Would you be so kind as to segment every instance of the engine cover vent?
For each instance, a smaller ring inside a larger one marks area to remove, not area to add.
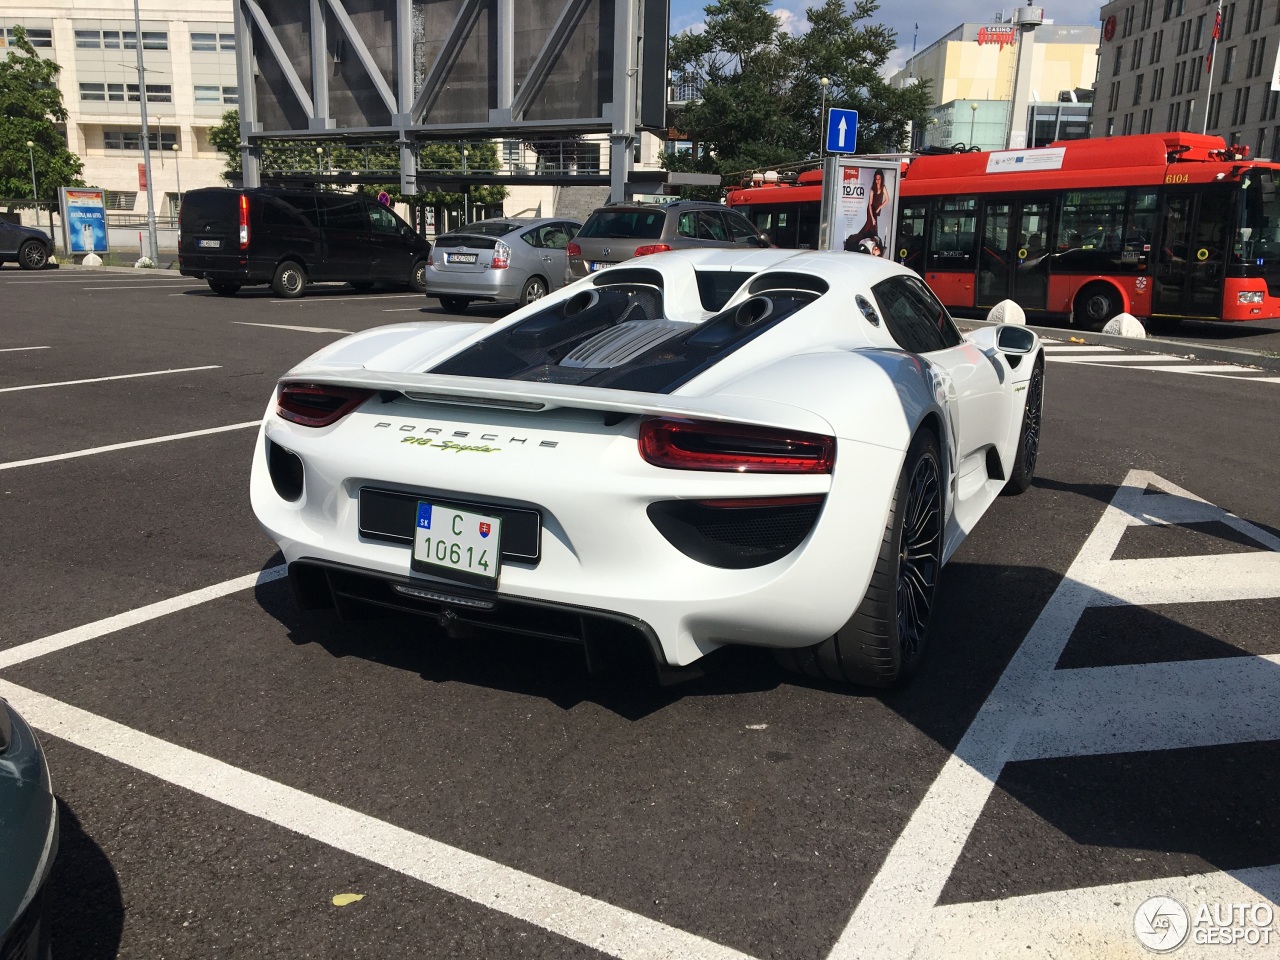
[[[607,329],[585,341],[568,353],[559,363],[563,367],[602,369],[616,367],[627,363],[654,346],[687,330],[696,324],[676,321],[643,319],[623,322]]]

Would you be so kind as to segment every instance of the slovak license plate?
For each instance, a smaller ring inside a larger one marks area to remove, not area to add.
[[[588,272],[594,272],[615,265],[611,262],[587,261]]]
[[[477,260],[477,254],[456,254],[448,254],[446,259],[448,263],[457,263],[474,264]]]
[[[198,247],[204,249],[220,249],[222,244],[221,239],[200,239],[198,242]]]
[[[496,587],[500,562],[501,518],[473,513],[425,501],[419,501],[414,536],[411,569],[482,586]]]

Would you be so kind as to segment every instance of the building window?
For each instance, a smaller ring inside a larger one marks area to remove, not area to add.
[[[1178,129],[1179,114],[1181,104],[1177,101],[1169,103],[1168,113],[1166,121],[1166,129],[1171,132]]]
[[[1150,28],[1152,21],[1153,8],[1154,4],[1154,0],[1143,0],[1143,9],[1140,29],[1145,31]]]
[[[35,48],[52,48],[52,36],[51,29],[26,28],[27,41]],[[5,42],[0,44],[0,46],[12,46],[16,44],[16,30],[12,27],[4,28],[0,26],[0,36]]]
[[[237,88],[233,86],[225,87],[214,85],[198,85],[194,87],[196,104],[221,104],[234,105],[238,104]]]
[[[1136,106],[1140,104],[1143,91],[1144,74],[1138,74],[1135,79],[1135,86],[1132,105]]]
[[[1224,52],[1221,82],[1225,84],[1231,82],[1234,66],[1236,47],[1232,46]]]
[[[234,52],[236,47],[234,34],[226,33],[219,33],[219,49],[223,52]]]
[[[1139,69],[1142,64],[1143,37],[1139,36],[1134,43],[1130,63],[1130,70],[1135,71]]]
[[[98,30],[89,30],[76,29],[74,33],[77,48],[86,49],[101,49],[101,32]]]
[[[1185,74],[1185,69],[1186,63],[1183,61],[1176,64],[1172,80],[1171,95],[1176,96],[1181,95]]]
[[[1145,134],[1150,134],[1152,127],[1152,118],[1153,110],[1150,107],[1142,112],[1141,121],[1140,133]]]
[[[1185,103],[1183,112],[1184,116],[1183,125],[1183,129],[1189,132],[1191,129],[1192,118],[1194,111],[1195,103],[1195,99],[1188,99]]]
[[[214,33],[191,33],[192,50],[196,52],[217,50],[217,35]]]
[[[1247,120],[1250,87],[1240,87],[1235,90],[1232,120],[1232,126],[1244,124]]]
[[[1201,83],[1201,78],[1204,73],[1204,59],[1202,56],[1194,58],[1191,69],[1190,81],[1188,87],[1189,91],[1198,91]]]
[[[1223,10],[1223,25],[1220,40],[1225,41],[1231,39],[1234,22],[1234,16],[1237,4],[1233,2],[1225,6]]]
[[[1153,80],[1150,98],[1150,102],[1155,102],[1161,99],[1165,68],[1162,67],[1157,69],[1153,72]]]
[[[125,102],[125,85],[122,83],[107,83],[107,99],[112,102]]]
[[[132,211],[135,205],[138,191],[123,191],[105,190],[106,195],[104,201],[107,208],[114,209]]]
[[[1218,128],[1219,122],[1222,99],[1222,93],[1218,92],[1211,96],[1208,105],[1208,121],[1207,126],[1211,128]]]
[[[146,84],[146,95],[148,102],[161,103],[172,102],[172,87],[168,84]],[[139,102],[139,88],[137,84],[126,84],[127,98],[129,102]]]
[[[113,151],[142,151],[142,136],[140,130],[115,129],[103,131],[104,150]],[[178,143],[177,133],[170,131],[158,131],[150,130],[148,138],[149,145],[152,150],[161,149],[170,149]]]
[[[1265,64],[1266,36],[1251,41],[1250,50],[1250,62],[1248,76],[1253,77],[1264,74]]]
[[[1120,86],[1119,82],[1112,81],[1110,88],[1108,106],[1108,112],[1113,112],[1118,108],[1119,102]]]
[[[1113,68],[1113,76],[1119,76],[1122,70],[1123,44],[1118,44],[1115,50],[1115,54]]]
[[[1125,114],[1122,127],[1122,135],[1130,135],[1133,131],[1133,113]]]
[[[106,88],[104,83],[79,83],[80,101],[105,102],[106,98]]]
[[[1199,49],[1204,41],[1205,23],[1206,18],[1203,14],[1198,16],[1195,22],[1195,28],[1194,41],[1192,49]]]
[[[1162,48],[1163,30],[1159,30],[1152,37],[1153,42],[1152,44],[1149,64],[1155,64],[1160,58]]]
[[[1132,5],[1125,10],[1123,17],[1122,29],[1121,34],[1122,38],[1126,38],[1132,33],[1134,20],[1134,8]]]
[[[1280,91],[1270,91],[1263,103],[1261,119],[1265,121],[1273,121],[1277,119],[1277,111],[1280,106]]]

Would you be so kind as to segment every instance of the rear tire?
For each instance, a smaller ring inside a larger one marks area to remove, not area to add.
[[[43,269],[47,265],[49,256],[47,251],[43,244],[35,241],[28,241],[19,248],[18,257],[18,263],[22,269],[31,270]]]
[[[930,621],[942,565],[944,481],[938,442],[931,430],[921,429],[913,440],[897,483],[877,561],[865,595],[851,618],[835,635],[811,647],[775,651],[784,667],[817,678],[884,688],[894,686],[906,680],[919,668],[927,647]]]
[[[449,296],[443,296],[439,298],[440,303],[444,310],[454,313],[465,313],[470,302],[467,298]]]
[[[520,298],[520,306],[524,306],[547,295],[548,291],[548,285],[546,280],[539,276],[532,276],[524,285]]]
[[[1043,360],[1038,360],[1028,383],[1024,413],[1014,467],[1002,492],[1011,495],[1021,494],[1029,488],[1034,478],[1039,449],[1043,407],[1044,369]]]
[[[209,280],[208,284],[212,292],[220,296],[228,297],[233,296],[238,292],[241,287],[240,283]]]
[[[1122,312],[1123,304],[1115,288],[1105,283],[1091,283],[1082,288],[1074,300],[1072,319],[1075,326],[1093,331],[1101,330],[1107,321]]]
[[[427,265],[425,260],[420,260],[415,263],[411,272],[409,282],[409,287],[411,291],[418,293],[425,293],[426,289],[426,277]]]
[[[272,284],[272,288],[277,295],[283,298],[296,298],[302,296],[307,286],[307,277],[303,268],[298,264],[292,261],[285,261],[277,267]]]

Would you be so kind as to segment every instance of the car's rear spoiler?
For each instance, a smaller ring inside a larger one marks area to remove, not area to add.
[[[833,427],[823,418],[810,411],[786,403],[747,396],[678,396],[586,386],[421,373],[371,371],[363,368],[317,366],[281,378],[280,383],[324,384],[400,394],[415,401],[540,414],[562,408],[631,415],[681,417],[729,422],[743,422],[831,435]]]

